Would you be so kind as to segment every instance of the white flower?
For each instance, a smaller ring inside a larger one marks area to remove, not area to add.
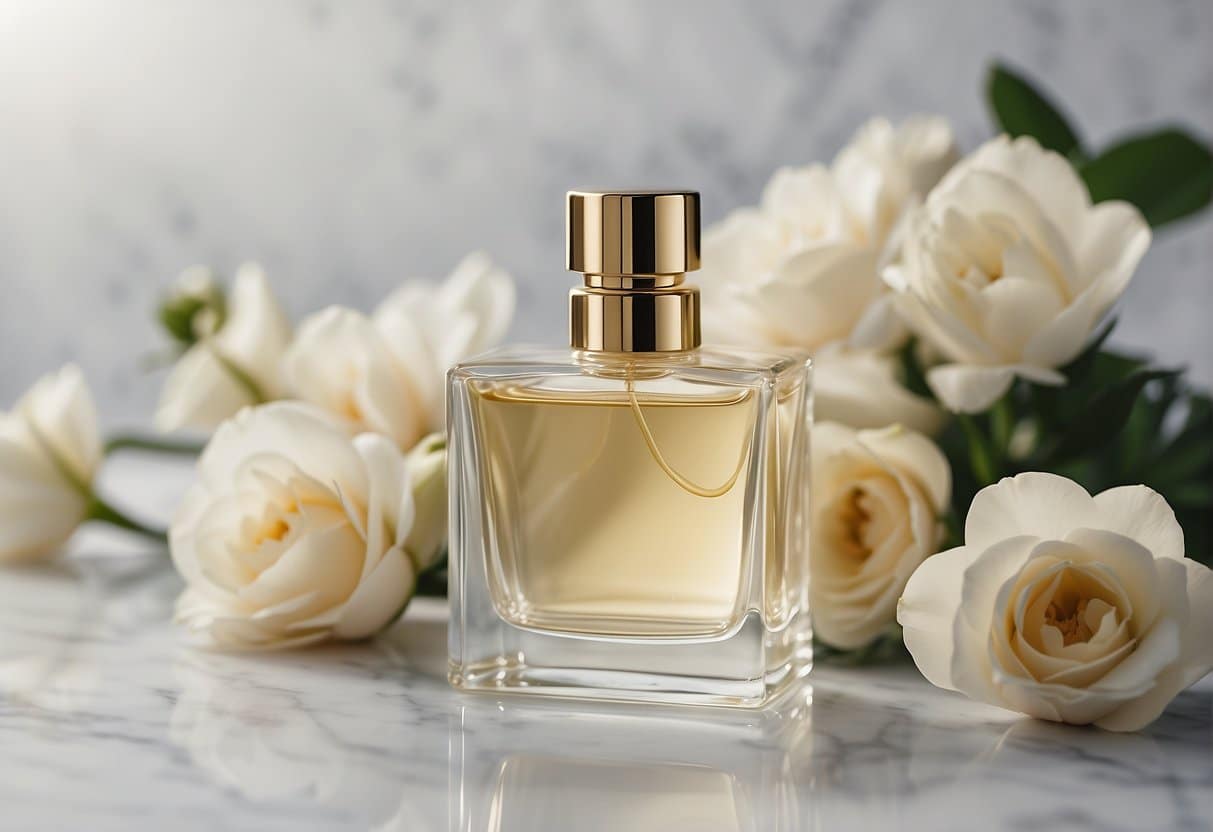
[[[897,600],[911,574],[940,545],[943,529],[940,519],[950,501],[951,477],[947,459],[927,437],[901,427],[856,431],[838,424],[822,423],[814,428],[812,482],[814,503],[810,555],[810,603],[816,635],[828,644],[845,649],[859,648],[873,641],[895,621]]]
[[[406,461],[394,443],[376,434],[363,434],[351,439],[343,425],[315,407],[297,402],[278,402],[243,411],[219,428],[198,461],[197,479],[176,514],[170,531],[171,557],[189,586],[178,603],[177,616],[203,642],[226,648],[280,648],[331,638],[354,639],[371,635],[395,619],[411,596],[421,564],[405,549],[415,512]]]
[[[924,434],[933,435],[943,428],[946,416],[933,402],[910,392],[899,380],[897,361],[894,356],[870,351],[858,351],[827,347],[819,351],[813,360],[813,383],[814,417],[819,420],[836,422],[855,428],[878,428],[893,424],[899,424]]]
[[[950,124],[943,118],[916,116],[895,127],[885,118],[874,118],[860,128],[850,143],[838,154],[833,166],[833,172],[850,211],[864,229],[869,243],[884,247],[887,255],[896,243],[896,233],[907,210],[919,203],[957,160],[958,154]]]
[[[0,562],[30,560],[52,555],[86,518],[90,507],[91,486],[103,456],[95,406],[80,369],[69,364],[57,372],[41,378],[8,413],[0,413]]]
[[[371,431],[387,436],[401,448],[411,447],[425,432],[429,418],[426,404],[373,322],[355,310],[333,306],[304,319],[284,358],[283,370],[291,391],[296,396],[349,423],[352,429]]]
[[[929,558],[911,578],[898,609],[906,643],[921,671],[933,684],[1043,719],[1098,726],[1117,731],[1137,730],[1154,720],[1177,693],[1213,669],[1213,572],[1184,556],[1183,532],[1162,496],[1143,486],[1116,487],[1093,497],[1073,481],[1047,473],[1026,473],[985,488],[975,497],[966,520],[965,545]]]
[[[946,356],[949,362],[927,372],[932,391],[951,409],[962,412],[981,412],[1007,391],[1016,375],[1041,384],[1064,385],[1065,378],[1057,370],[1079,354],[1095,326],[1124,290],[1150,241],[1150,231],[1138,210],[1126,202],[1111,201],[1092,206],[1086,187],[1063,156],[1041,148],[1032,138],[992,140],[951,171],[908,222],[902,263],[886,269],[885,278],[900,294],[901,307],[912,327]]]
[[[304,321],[285,356],[284,371],[293,394],[359,426],[389,436],[402,448],[410,448],[428,431],[444,429],[444,376],[450,366],[501,341],[508,329],[514,308],[514,285],[508,274],[493,265],[485,255],[478,253],[467,256],[442,285],[407,284],[386,299],[370,318],[347,308],[331,307]]]
[[[709,340],[760,347],[797,347],[813,354],[816,365],[816,417],[841,421],[856,427],[876,427],[898,422],[926,431],[938,430],[941,416],[929,402],[904,390],[897,379],[893,361],[884,354],[903,343],[908,332],[880,275],[881,267],[895,251],[903,215],[919,201],[955,159],[955,148],[949,124],[939,118],[918,118],[896,127],[879,118],[863,126],[829,169],[819,165],[778,170],[765,189],[760,207],[738,210],[704,234],[701,283],[705,334]]]
[[[920,200],[951,163],[955,152],[950,128],[942,119],[917,119],[895,128],[880,119],[866,124],[839,154],[832,169],[819,165],[778,170],[765,188],[760,207],[741,209],[704,233],[703,269],[697,279],[703,293],[704,327],[710,339],[759,346],[794,346],[812,352],[838,341],[852,348],[888,350],[904,340],[906,331],[881,280],[879,270],[893,245],[901,215]]]
[[[290,338],[290,324],[272,292],[262,269],[254,264],[244,264],[237,272],[227,304],[226,321],[213,335],[203,337],[190,347],[173,368],[164,386],[155,416],[156,427],[165,432],[186,428],[210,430],[245,406],[280,397],[284,394],[278,364]],[[187,282],[198,281],[192,269],[187,275]]]
[[[432,563],[445,545],[447,537],[447,451],[445,437],[441,434],[435,433],[424,438],[406,455],[415,504],[415,520],[404,546],[423,567]]]

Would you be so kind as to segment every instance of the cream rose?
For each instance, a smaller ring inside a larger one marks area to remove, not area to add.
[[[940,519],[950,500],[951,476],[946,458],[928,438],[902,427],[860,431],[828,422],[814,427],[812,472],[813,504],[812,540],[810,550],[810,604],[816,637],[837,648],[852,649],[867,645],[888,629],[895,619],[897,601],[911,574],[940,545],[943,529]]]
[[[865,124],[829,168],[819,165],[778,170],[765,188],[760,206],[740,209],[704,233],[703,266],[695,281],[701,285],[706,340],[760,347],[795,347],[812,353],[817,365],[815,411],[817,417],[865,428],[899,422],[925,430],[937,429],[941,417],[932,404],[900,387],[889,351],[904,342],[908,332],[880,275],[881,267],[895,250],[903,215],[921,199],[955,159],[955,146],[946,120],[920,117],[896,127],[881,119]]]
[[[899,304],[911,327],[947,357],[947,362],[928,371],[928,381],[939,399],[954,412],[981,412],[1005,393],[1016,376],[1042,384],[1061,385],[1066,379],[1057,370],[1079,354],[1096,325],[1123,292],[1150,241],[1150,231],[1139,211],[1126,202],[1112,201],[1092,205],[1086,188],[1064,156],[1043,149],[1028,136],[1013,140],[1004,136],[989,142],[951,171],[909,219],[901,262],[886,269],[884,278],[899,294]]]
[[[702,291],[704,326],[709,338],[758,346],[794,346],[812,352],[835,341],[861,347],[893,346],[905,333],[878,275],[879,249],[866,243],[863,229],[849,213],[827,168],[816,166],[803,169],[781,169],[765,188],[761,209],[743,208],[703,234],[703,267],[696,279]]]
[[[284,393],[279,364],[290,337],[289,322],[272,292],[262,268],[254,264],[245,264],[237,271],[226,306],[226,318],[216,332],[213,313],[204,314],[191,328],[198,339],[175,364],[164,386],[155,416],[156,427],[163,431],[191,428],[210,430],[245,406],[281,397]],[[203,275],[195,269],[183,276],[183,291],[190,292],[204,291]]]
[[[1183,533],[1164,497],[1143,486],[1116,487],[1093,497],[1073,481],[1052,474],[1027,472],[986,488],[975,497],[966,520],[965,545],[929,558],[910,579],[898,609],[906,643],[922,673],[935,685],[964,693],[970,697],[1047,720],[1096,725],[1114,731],[1136,731],[1157,718],[1173,697],[1213,668],[1213,571],[1185,557]]]
[[[402,448],[412,447],[427,431],[444,429],[444,376],[450,366],[501,341],[508,329],[514,306],[514,287],[511,278],[480,253],[465,258],[442,285],[407,284],[384,301],[371,318],[342,307],[331,307],[305,320],[284,359],[283,370],[293,394],[360,427],[390,436]]]
[[[54,554],[89,515],[92,484],[103,457],[95,406],[80,369],[69,364],[57,372],[43,377],[19,400],[11,412],[0,412],[0,562],[32,560]]]
[[[299,402],[279,402],[245,410],[219,428],[198,461],[197,480],[185,497],[169,530],[173,561],[189,586],[178,602],[177,617],[202,643],[231,648],[283,648],[329,639],[354,639],[371,635],[393,621],[413,594],[417,574],[429,561],[408,550],[407,542],[417,520],[406,460],[392,441],[370,433],[351,438],[343,424],[316,408]]]

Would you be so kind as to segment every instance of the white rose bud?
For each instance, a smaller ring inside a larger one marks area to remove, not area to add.
[[[351,439],[344,426],[315,407],[296,402],[278,402],[243,411],[219,428],[198,461],[197,479],[177,512],[170,531],[171,557],[189,586],[178,602],[177,618],[204,644],[230,648],[283,648],[331,639],[355,639],[372,635],[397,618],[413,593],[419,568],[404,547],[413,525],[414,505],[407,464],[393,441],[368,433]]]
[[[290,324],[273,294],[263,271],[254,264],[245,264],[238,269],[226,307],[225,320],[214,334],[199,338],[176,363],[165,383],[155,417],[156,427],[165,432],[186,428],[212,430],[243,407],[281,397],[284,392],[278,364],[290,338]],[[202,335],[215,324],[195,321],[190,324],[193,334]]]
[[[431,433],[406,455],[406,460],[412,485],[415,514],[413,526],[404,545],[421,570],[433,563],[441,552],[447,539],[447,450],[445,436]]]
[[[944,530],[940,520],[950,501],[951,475],[946,458],[928,438],[899,426],[878,430],[856,430],[826,422],[815,427],[813,437],[813,516],[810,555],[810,604],[816,637],[837,648],[854,649],[868,645],[889,628],[895,619],[897,600],[914,570],[938,548]]]
[[[206,266],[198,265],[186,269],[180,276],[173,292],[162,304],[159,311],[160,321],[170,336],[187,348],[199,340],[215,334],[221,327],[226,317],[226,296],[213,270]]]
[[[909,220],[901,262],[885,270],[885,279],[898,293],[899,306],[914,329],[944,355],[949,362],[928,371],[927,380],[938,398],[954,412],[983,412],[1008,390],[1016,376],[1050,386],[1066,383],[1058,369],[1078,356],[1100,320],[1123,292],[1150,242],[1150,232],[1140,212],[1128,203],[1114,200],[1092,205],[1086,187],[1064,156],[1043,149],[1029,136],[1011,140],[1004,136],[989,142],[951,171]]]
[[[513,314],[515,291],[512,279],[480,252],[465,257],[443,284],[407,283],[386,299],[370,318],[347,308],[331,307],[304,321],[284,360],[284,373],[294,394],[355,425],[390,436],[402,448],[411,448],[426,432],[444,429],[444,377],[450,366],[503,340]]]
[[[43,377],[20,399],[11,412],[0,412],[0,562],[32,560],[53,555],[88,516],[92,483],[103,457],[95,406],[80,369],[69,364],[57,372]]]
[[[1048,720],[1099,726],[1114,731],[1135,731],[1155,720],[1175,695],[1213,670],[1213,571],[1185,557],[1183,532],[1163,497],[1145,486],[1116,487],[1093,497],[1071,480],[1048,473],[1025,473],[985,488],[974,499],[966,521],[964,545],[928,559],[909,580],[898,610],[906,644],[923,674],[935,685],[961,692],[972,698]]]

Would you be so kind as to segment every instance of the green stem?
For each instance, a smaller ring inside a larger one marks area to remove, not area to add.
[[[957,420],[964,432],[968,441],[968,452],[971,469],[979,487],[991,484],[998,480],[998,470],[990,440],[971,414],[957,414]]]
[[[260,387],[254,378],[234,362],[225,356],[212,344],[207,343],[207,348],[219,363],[232,377],[238,383],[243,387],[253,400],[254,405],[268,402],[269,398]]]
[[[175,439],[165,439],[129,434],[120,434],[112,437],[105,443],[104,452],[107,456],[116,452],[131,450],[180,455],[196,456],[200,454],[205,446],[205,442],[193,440]]]
[[[1005,458],[1015,426],[1015,416],[1010,393],[997,400],[990,412],[991,436],[995,451],[1000,458]]]
[[[144,525],[125,514],[97,495],[93,494],[88,509],[87,519],[108,523],[117,527],[149,538],[167,545],[167,532]]]

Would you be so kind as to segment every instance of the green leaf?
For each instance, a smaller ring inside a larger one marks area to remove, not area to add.
[[[900,377],[903,386],[910,392],[925,398],[932,399],[933,395],[926,381],[925,373],[918,357],[918,342],[916,338],[909,338],[898,352],[897,357],[899,361]]]
[[[1044,147],[1073,158],[1082,158],[1084,153],[1078,136],[1058,109],[1024,78],[1003,65],[997,63],[991,67],[986,84],[987,100],[996,121],[1004,132],[1014,137],[1027,135],[1034,138]]]
[[[1181,483],[1199,475],[1207,469],[1213,469],[1213,436],[1186,440],[1177,439],[1151,464],[1148,474],[1150,480],[1160,483]]]
[[[1080,167],[1080,172],[1087,185],[1094,203],[1115,199],[1127,200],[1138,207],[1152,227],[1157,227],[1199,211],[1208,205],[1213,195],[1213,157],[1208,146],[1182,130],[1173,128],[1130,138],[1115,145]]]
[[[1213,484],[1205,482],[1191,482],[1171,489],[1163,495],[1174,505],[1208,509],[1213,506]]]
[[[1115,438],[1125,426],[1142,391],[1149,382],[1179,375],[1179,370],[1140,370],[1107,388],[1089,400],[1084,407],[1072,421],[1067,431],[1047,455],[1048,460],[1059,461],[1069,460],[1105,446]]]

